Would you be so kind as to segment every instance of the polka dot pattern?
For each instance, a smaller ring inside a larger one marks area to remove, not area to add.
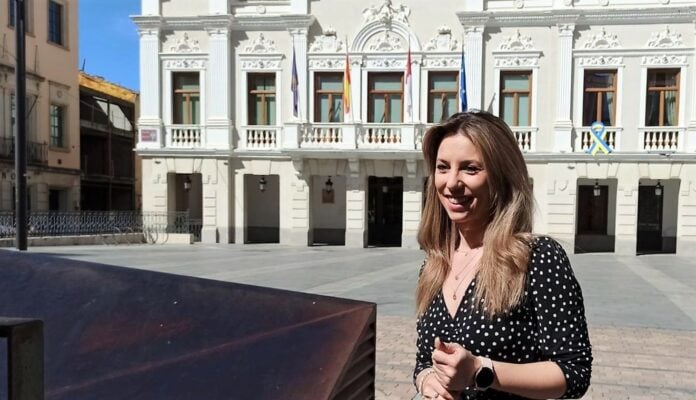
[[[524,300],[508,314],[487,318],[474,301],[475,278],[469,286],[453,319],[448,312],[441,291],[433,300],[424,314],[417,322],[417,356],[414,378],[418,373],[432,364],[431,358],[435,337],[440,337],[442,341],[459,343],[476,355],[484,356],[496,361],[515,363],[528,363],[540,361],[554,361],[559,365],[566,379],[566,391],[561,398],[579,398],[585,393],[590,384],[592,356],[585,316],[582,293],[565,252],[557,242],[548,237],[537,237],[534,241],[527,277]],[[483,391],[467,390],[462,393],[462,399],[472,400],[497,399],[525,399],[519,396],[493,390]]]

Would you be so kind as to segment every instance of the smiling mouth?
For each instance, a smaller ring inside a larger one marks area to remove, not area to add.
[[[473,201],[473,197],[469,196],[458,196],[456,197],[452,196],[448,196],[447,198],[449,203],[453,205],[464,206],[469,205]]]

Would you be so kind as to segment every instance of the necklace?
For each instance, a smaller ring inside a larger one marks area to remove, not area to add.
[[[474,262],[476,259],[476,253],[468,261],[465,266],[465,267],[456,274],[455,275],[455,281],[459,281],[454,290],[452,296],[453,300],[457,301],[457,293],[462,284],[467,280],[465,279],[459,280],[460,275],[466,272],[463,278],[467,278],[471,275],[472,271],[475,271],[475,268],[472,268],[476,265]]]
[[[474,253],[477,252],[480,248],[481,247],[477,247],[479,248],[469,249],[465,251],[454,250],[457,252],[463,253],[466,258],[470,252],[474,252],[473,256],[466,262],[465,267],[455,274],[455,280],[459,280],[460,275],[468,269],[471,264],[471,263],[475,258],[476,254]]]

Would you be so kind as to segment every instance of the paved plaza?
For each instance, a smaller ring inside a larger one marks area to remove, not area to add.
[[[342,247],[289,247],[277,245],[157,245],[56,247],[32,248],[31,252],[142,269],[371,301],[378,304],[377,375],[377,399],[409,399],[415,394],[411,381],[415,350],[414,293],[418,269],[423,259],[422,251],[396,248],[349,249]],[[622,256],[611,254],[583,254],[570,257],[578,279],[582,285],[595,358],[592,385],[584,399],[696,399],[696,260],[670,255]]]

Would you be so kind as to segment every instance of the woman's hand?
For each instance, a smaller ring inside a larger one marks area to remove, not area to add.
[[[455,343],[443,343],[439,338],[435,338],[435,347],[432,354],[433,367],[436,371],[436,376],[437,380],[445,389],[450,391],[459,392],[474,385],[474,375],[476,371],[480,366],[480,361],[469,351],[459,344]]]
[[[438,400],[454,400],[458,399],[459,393],[457,392],[451,392],[447,390],[437,378],[438,373],[433,373],[435,374],[430,374],[424,378],[422,385],[422,389],[421,396],[424,400],[429,400],[433,399]]]

